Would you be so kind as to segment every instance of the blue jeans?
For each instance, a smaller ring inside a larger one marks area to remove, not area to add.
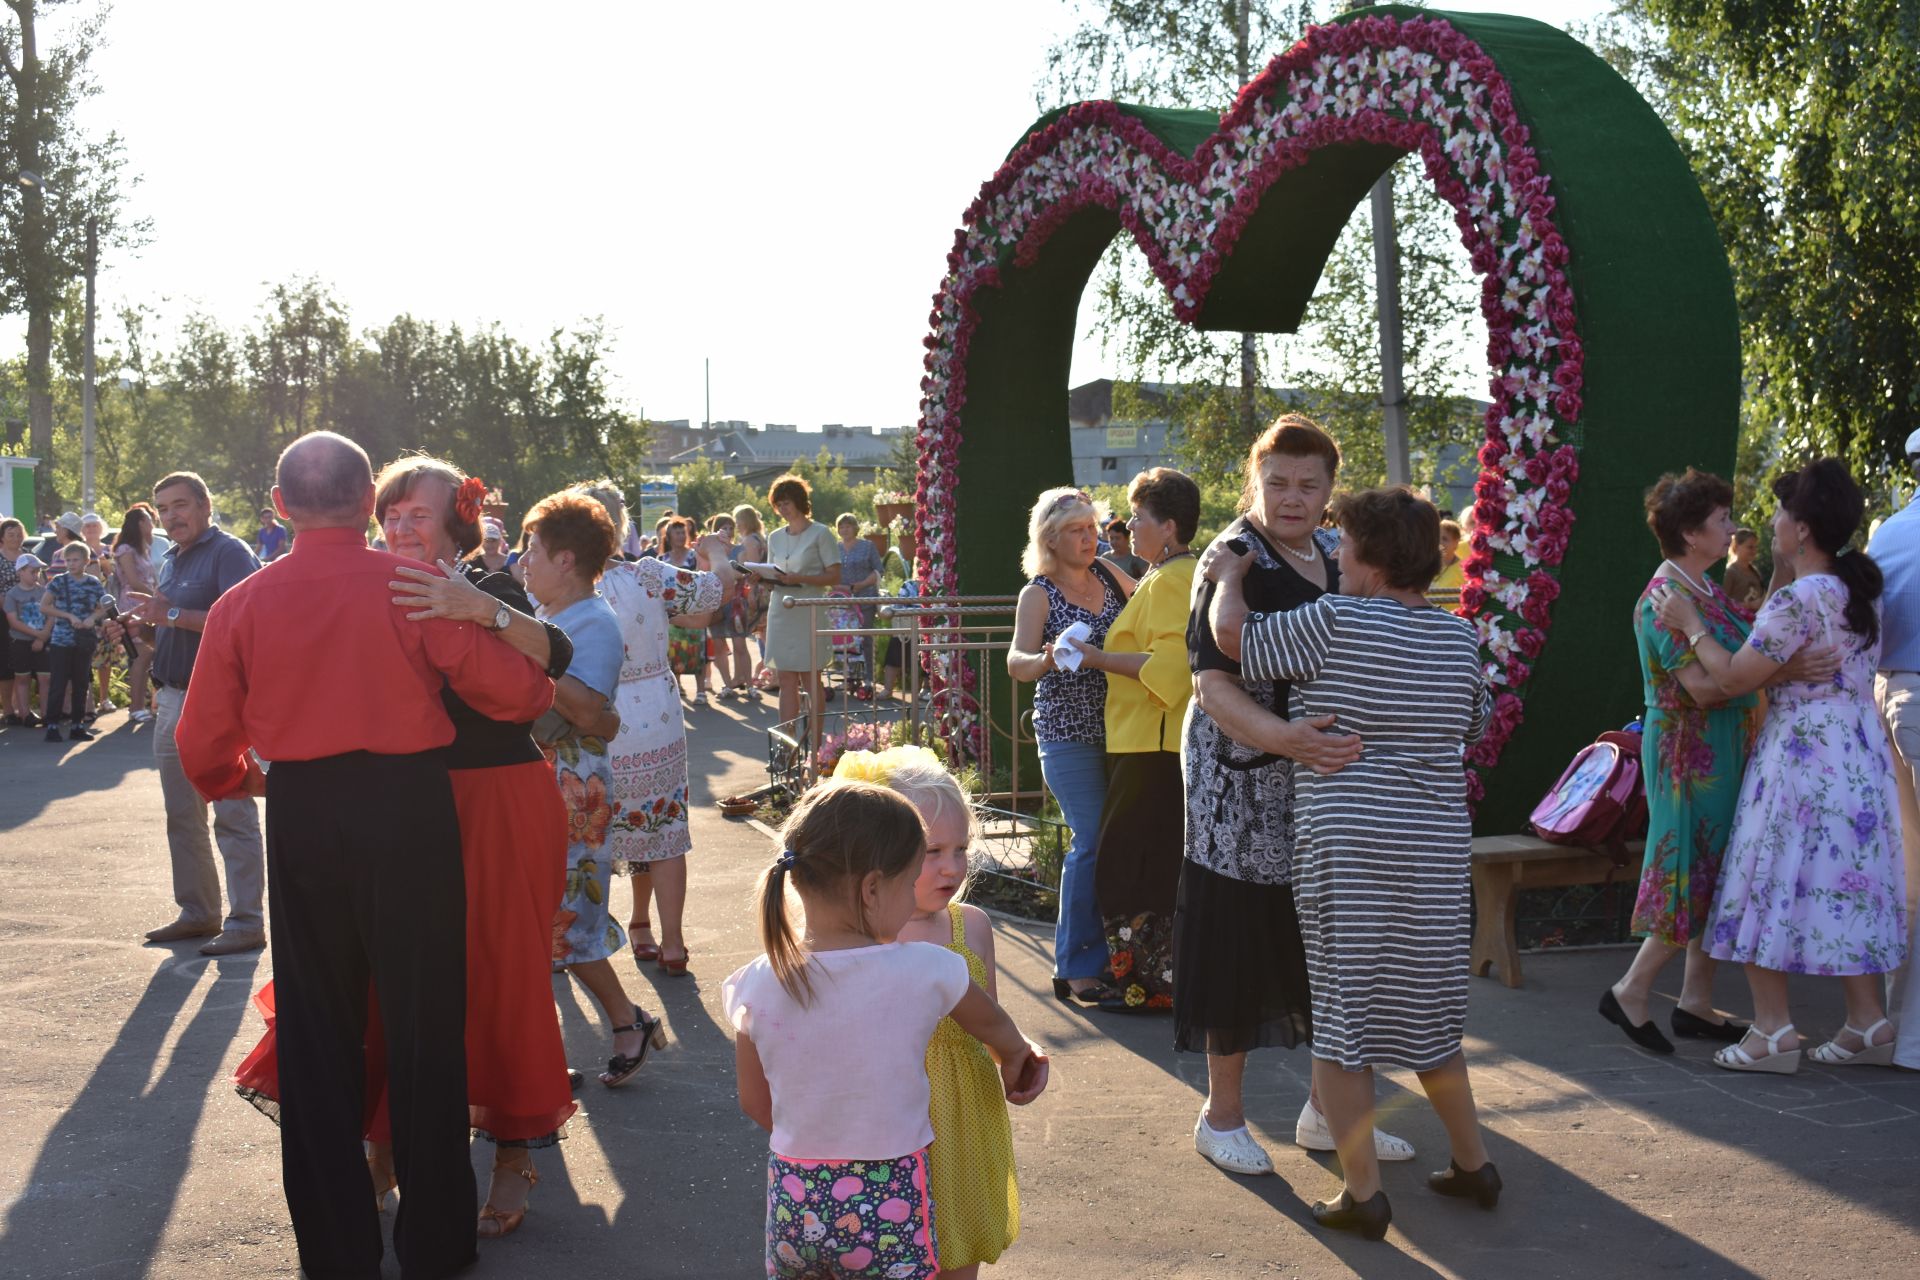
[[[1065,979],[1096,978],[1107,972],[1108,954],[1095,891],[1096,840],[1107,787],[1106,752],[1102,744],[1082,742],[1042,742],[1038,747],[1043,776],[1072,833],[1062,872],[1059,915],[1055,938],[1055,976]]]

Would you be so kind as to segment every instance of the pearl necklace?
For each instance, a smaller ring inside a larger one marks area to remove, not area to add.
[[[1307,564],[1314,564],[1319,558],[1317,547],[1310,536],[1308,550],[1303,553],[1276,539],[1274,544],[1287,554]]]
[[[1676,572],[1702,599],[1713,600],[1713,594],[1709,587],[1697,582],[1683,569],[1670,559],[1665,559],[1662,564]]]

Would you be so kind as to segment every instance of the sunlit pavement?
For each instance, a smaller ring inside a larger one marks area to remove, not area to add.
[[[1627,961],[1623,950],[1527,957],[1525,989],[1475,981],[1468,1031],[1474,1079],[1506,1193],[1494,1214],[1428,1193],[1423,1176],[1446,1163],[1444,1136],[1407,1073],[1384,1074],[1381,1124],[1418,1144],[1420,1159],[1384,1171],[1396,1221],[1383,1244],[1325,1235],[1307,1225],[1306,1203],[1338,1192],[1332,1163],[1290,1145],[1309,1066],[1304,1052],[1258,1052],[1249,1074],[1249,1114],[1280,1175],[1248,1180],[1220,1173],[1193,1154],[1190,1129],[1204,1089],[1204,1059],[1171,1052],[1166,1021],[1074,1012],[1050,998],[1048,930],[1000,923],[1001,994],[1015,1019],[1057,1054],[1050,1093],[1013,1117],[1022,1196],[1022,1237],[988,1277],[1230,1276],[1507,1277],[1911,1277],[1920,1273],[1920,1073],[1808,1066],[1795,1078],[1734,1075],[1712,1067],[1708,1046],[1685,1042],[1670,1059],[1643,1054],[1592,1011],[1600,990]],[[279,1188],[277,1130],[232,1093],[228,1076],[262,1029],[247,997],[272,974],[270,954],[207,961],[189,944],[141,946],[141,933],[173,917],[161,805],[147,734],[116,712],[96,743],[53,746],[28,729],[0,731],[0,864],[4,874],[0,1095],[8,1158],[0,1164],[0,1274],[19,1280],[58,1276],[208,1278],[296,1275],[293,1242]],[[543,1176],[519,1234],[481,1247],[480,1276],[742,1277],[759,1274],[765,1138],[736,1111],[719,982],[756,951],[749,893],[772,850],[754,825],[720,817],[710,801],[764,781],[764,733],[774,714],[768,701],[691,710],[695,810],[689,933],[694,973],[680,980],[618,960],[631,995],[667,1016],[673,1040],[626,1089],[607,1091],[590,1077],[610,1051],[607,1033],[581,988],[555,983],[571,1060],[590,1074],[569,1141],[535,1155]],[[1818,1037],[1841,1022],[1836,983],[1798,982],[1797,1024]],[[1747,1007],[1739,973],[1721,974],[1721,1006]],[[492,1148],[479,1144],[475,1164],[483,1183]],[[1678,988],[1675,964],[1660,1007]]]

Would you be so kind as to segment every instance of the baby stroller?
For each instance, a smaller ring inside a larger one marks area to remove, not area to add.
[[[869,638],[854,633],[867,625],[861,608],[847,587],[836,587],[827,594],[837,602],[825,607],[825,627],[828,631],[831,656],[828,670],[836,669],[841,673],[843,690],[850,697],[862,700],[871,699],[871,674],[868,660]]]

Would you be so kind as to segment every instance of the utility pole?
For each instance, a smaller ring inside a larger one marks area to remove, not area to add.
[[[1391,166],[1377,181],[1370,193],[1371,216],[1376,274],[1376,292],[1381,350],[1381,397],[1386,477],[1388,484],[1411,484],[1411,469],[1407,428],[1407,405],[1403,382],[1403,352],[1400,277],[1392,183],[1393,175]],[[1347,10],[1367,7],[1369,0],[1349,0]]]
[[[1240,360],[1240,416],[1242,432],[1246,442],[1250,444],[1258,432],[1257,397],[1259,374],[1258,352],[1255,334],[1244,331],[1241,335]],[[1250,17],[1251,0],[1233,0],[1233,12],[1236,55],[1236,70],[1239,84],[1243,86],[1251,79]]]
[[[83,352],[83,434],[82,499],[83,509],[92,510],[95,506],[95,458],[96,436],[95,358],[96,281],[98,252],[98,218],[90,214],[86,224],[86,244]]]
[[[710,357],[704,359],[705,375],[705,415],[703,421],[703,430],[710,431],[712,423],[711,414],[711,364]]]

